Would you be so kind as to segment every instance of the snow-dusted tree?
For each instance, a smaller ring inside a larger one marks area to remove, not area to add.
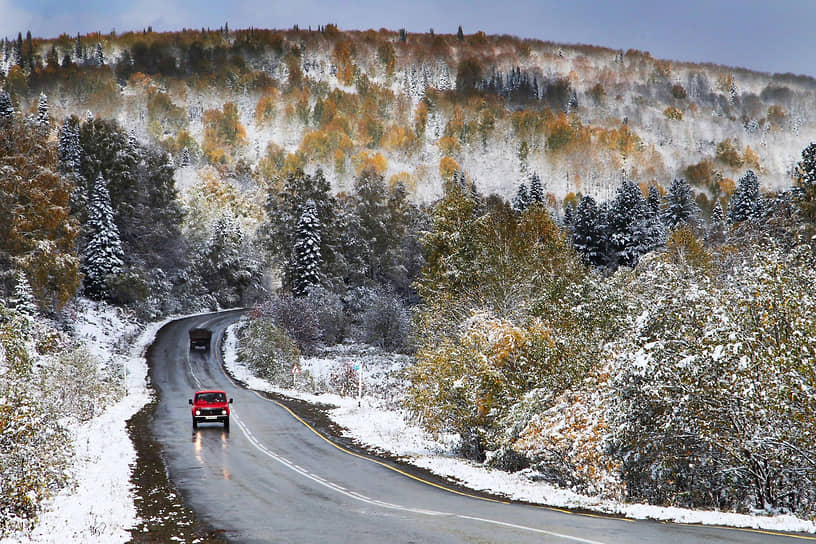
[[[607,244],[605,228],[605,214],[590,195],[583,196],[573,214],[570,230],[573,245],[578,252],[589,263],[595,266],[604,266],[607,261]]]
[[[9,122],[14,116],[14,111],[13,104],[9,95],[7,91],[3,90],[0,93],[0,123]]]
[[[530,198],[526,184],[522,182],[519,185],[516,194],[513,199],[513,208],[518,212],[523,212],[529,207],[530,203]]]
[[[292,263],[292,290],[294,295],[300,297],[307,295],[309,288],[320,284],[322,259],[320,248],[320,230],[321,226],[317,216],[315,204],[311,201],[307,201],[298,221]]]
[[[259,264],[252,246],[246,239],[237,218],[230,211],[220,216],[213,225],[211,235],[199,252],[200,256],[196,269],[207,291],[223,307],[242,304],[246,295],[259,286],[261,273]]]
[[[192,161],[190,152],[188,147],[184,147],[182,151],[181,158],[179,162],[179,167],[183,168],[189,166]]]
[[[699,216],[700,211],[697,205],[690,187],[686,180],[682,178],[680,179],[674,179],[666,196],[666,203],[661,215],[663,222],[668,230],[673,230],[680,225],[696,221]]]
[[[719,199],[717,199],[713,209],[712,210],[711,221],[712,225],[718,225],[716,224],[722,225],[724,221],[724,214],[721,203]]]
[[[651,213],[649,206],[637,185],[633,181],[623,180],[617,192],[616,196],[609,205],[607,215],[607,229],[610,253],[610,265],[613,269],[620,265],[634,267],[637,263],[640,256],[645,254],[665,243],[665,231],[659,217]]]
[[[107,188],[107,183],[100,173],[96,178],[92,195],[88,210],[88,217],[84,226],[88,234],[87,238],[88,242],[83,252],[83,258],[82,271],[85,277],[83,281],[85,293],[88,297],[100,300],[105,299],[110,295],[107,285],[107,281],[109,277],[122,271],[124,256],[118,229],[114,221],[109,192]]]
[[[40,93],[38,104],[36,119],[36,123],[40,131],[47,134],[50,129],[50,119],[48,102],[47,97],[44,93]]]
[[[16,279],[16,283],[13,295],[11,301],[15,309],[22,314],[32,317],[38,313],[38,307],[30,284],[26,275],[23,271],[18,271]]]
[[[796,181],[795,179],[796,191],[795,195],[801,211],[804,216],[811,224],[816,225],[816,143],[810,143],[802,152],[802,160],[797,164]]]
[[[537,173],[533,172],[530,177],[530,181],[529,198],[530,204],[536,204],[543,205],[544,201],[544,191],[541,180]]]
[[[660,210],[661,201],[662,199],[658,187],[653,183],[649,185],[647,200],[650,209],[652,214],[658,214]]]
[[[756,175],[753,170],[748,170],[744,176],[739,179],[738,186],[731,199],[728,212],[728,223],[732,224],[747,220],[758,220],[762,218],[763,214],[763,209],[759,187],[759,183]]]
[[[95,49],[94,60],[96,64],[100,66],[104,65],[104,55],[102,45],[101,43],[97,43]]]
[[[58,150],[58,164],[61,172],[68,174],[78,174],[81,166],[81,157],[82,149],[80,144],[79,129],[79,123],[77,117],[73,116],[65,119],[59,131]]]

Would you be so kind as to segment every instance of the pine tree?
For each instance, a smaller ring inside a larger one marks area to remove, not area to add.
[[[84,55],[80,34],[78,33],[75,41],[74,48],[74,56],[76,60],[77,64],[82,63]]]
[[[320,285],[320,271],[322,263],[320,248],[320,223],[317,217],[315,205],[311,200],[306,203],[297,225],[293,259],[293,279],[292,284],[293,294],[298,297],[307,296],[310,287]]]
[[[47,134],[50,128],[50,121],[48,101],[45,93],[40,93],[36,119],[36,123],[40,131]]]
[[[658,214],[660,210],[661,198],[660,192],[655,184],[650,184],[647,198],[647,202],[652,213],[654,214]]]
[[[797,165],[797,173],[795,183],[796,188],[795,197],[801,211],[805,218],[812,224],[816,225],[816,143],[810,143],[802,152],[802,159]]]
[[[179,166],[182,168],[185,167],[189,166],[191,163],[191,157],[189,149],[185,147],[182,152],[182,153]]]
[[[24,58],[23,55],[23,42],[21,33],[18,33],[17,40],[14,47],[14,64],[22,67]]]
[[[624,266],[634,267],[637,263],[640,256],[665,243],[665,231],[658,216],[652,214],[646,201],[637,185],[633,181],[623,180],[614,200],[610,204],[607,216],[607,225],[611,251],[609,255],[611,267]]]
[[[60,171],[65,174],[78,174],[81,164],[81,150],[78,119],[73,116],[64,120],[59,132],[58,151],[58,163]]]
[[[96,64],[100,66],[104,65],[104,55],[102,46],[101,42],[96,44],[94,60]]]
[[[536,204],[543,205],[544,201],[544,193],[542,184],[540,178],[536,172],[533,172],[530,177],[529,201],[531,205]]]
[[[744,221],[749,219],[754,220],[760,220],[763,215],[763,209],[757,176],[752,170],[748,170],[744,176],[739,179],[738,186],[731,199],[728,214],[728,223],[732,224]]]
[[[464,36],[462,27],[459,25],[457,33],[457,37],[459,41],[464,41]]]
[[[14,115],[14,111],[13,104],[9,95],[5,90],[0,91],[0,123],[4,123],[9,122],[13,119]]]
[[[570,230],[573,246],[582,255],[586,262],[595,266],[604,266],[607,261],[607,245],[604,213],[591,196],[585,195],[580,201],[573,214],[570,225]]]
[[[11,301],[15,309],[19,312],[27,316],[34,317],[38,312],[38,307],[30,284],[26,275],[23,271],[19,271],[17,275],[15,288]]]
[[[695,221],[699,216],[700,211],[693,196],[691,188],[684,178],[673,180],[666,197],[666,206],[662,213],[662,219],[667,229],[672,230],[683,224]]]
[[[517,192],[513,200],[513,208],[518,212],[522,212],[526,210],[530,205],[530,198],[526,184],[522,182],[518,187]]]
[[[83,255],[83,266],[85,294],[90,298],[101,300],[110,297],[106,282],[109,276],[119,273],[122,269],[124,256],[118,229],[113,219],[113,212],[109,193],[107,187],[107,183],[100,173],[95,181],[88,213],[88,217],[85,227],[89,233],[88,242]]]

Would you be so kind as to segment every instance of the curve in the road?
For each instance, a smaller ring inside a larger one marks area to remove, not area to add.
[[[168,469],[192,506],[216,525],[225,526],[238,541],[267,541],[274,531],[277,541],[381,542],[395,533],[406,537],[395,542],[460,542],[474,540],[482,542],[575,542],[598,544],[625,542],[765,542],[776,537],[815,540],[813,536],[759,530],[695,526],[627,520],[620,518],[496,500],[453,489],[408,473],[377,458],[362,455],[335,443],[283,404],[237,384],[223,367],[220,345],[224,328],[239,316],[214,315],[175,321],[176,343],[169,332],[157,342],[162,360],[150,361],[156,387],[165,408],[154,427],[168,448]],[[185,447],[167,428],[178,424],[178,409],[163,397],[175,397],[187,387],[203,388],[219,381],[245,398],[231,416],[244,440],[234,441],[225,432],[212,446],[220,449],[221,467],[208,466],[201,443],[213,437],[194,433],[195,462],[190,459],[189,441]],[[197,355],[191,359],[185,331],[203,324],[213,327],[215,366]],[[230,519],[218,505],[218,496],[227,496],[226,504],[250,497],[255,503],[248,513],[239,508],[227,508]],[[359,462],[373,463],[405,481],[421,482],[427,491],[407,486],[382,473],[365,469]],[[339,522],[354,538],[310,522],[317,512],[328,527]],[[259,454],[295,477],[287,476],[261,461]],[[262,408],[258,400],[281,409],[281,416]],[[319,439],[317,443],[295,429],[297,425]],[[176,362],[182,356],[186,360],[181,375]],[[394,512],[390,515],[376,513],[376,509]],[[340,451],[347,461],[329,452]],[[278,452],[266,445],[275,441]],[[270,489],[285,496],[267,495]],[[440,489],[452,499],[438,495]],[[220,475],[230,484],[219,483]]]

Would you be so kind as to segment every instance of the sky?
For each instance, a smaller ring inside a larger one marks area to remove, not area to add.
[[[581,43],[620,49],[632,48],[648,51],[657,58],[696,62],[710,62],[768,72],[792,73],[816,76],[816,0],[620,0],[616,1],[562,0],[437,0],[380,1],[302,0],[237,0],[229,2],[203,2],[198,0],[85,0],[78,2],[59,0],[0,0],[0,36],[14,37],[29,30],[37,37],[55,37],[62,33],[77,33],[140,30],[150,25],[157,31],[207,27],[216,28],[228,21],[230,28],[289,28],[298,23],[302,29],[332,22],[343,30],[392,29],[406,28],[410,32],[427,32],[431,27],[438,33],[455,33],[460,24],[466,35],[481,30],[489,34],[505,34],[564,43]]]

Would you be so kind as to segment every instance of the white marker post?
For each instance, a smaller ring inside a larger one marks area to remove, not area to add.
[[[362,387],[362,375],[361,366],[359,363],[353,365],[354,370],[358,373],[358,407],[362,406],[361,405]]]

